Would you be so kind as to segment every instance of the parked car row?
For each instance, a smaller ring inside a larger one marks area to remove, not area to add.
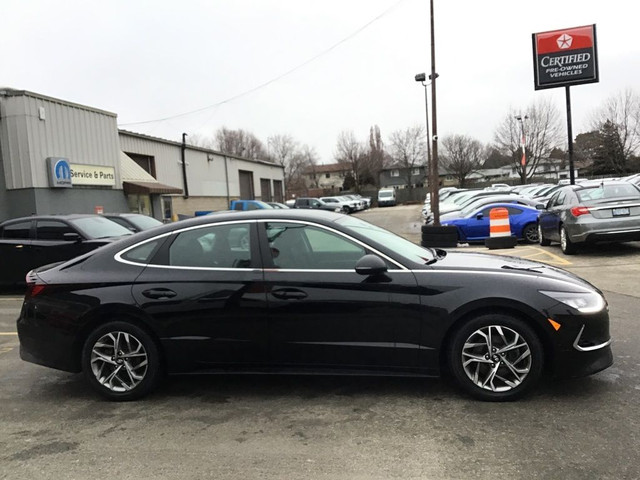
[[[358,194],[347,194],[335,196],[326,196],[318,198],[312,197],[298,197],[291,200],[287,200],[287,204],[290,208],[307,209],[317,209],[349,214],[370,208],[371,200],[369,197],[364,197]]]
[[[129,213],[113,214],[108,213],[103,215],[87,214],[53,215],[36,215],[8,220],[0,223],[0,287],[11,287],[25,284],[25,276],[29,270],[44,265],[71,259],[133,233],[153,228],[163,224],[159,221],[145,215]]]
[[[583,180],[574,185],[529,185],[513,189],[518,192],[505,193],[495,189],[471,190],[453,189],[443,192],[443,199],[440,203],[440,220],[443,227],[448,225],[457,227],[459,242],[471,242],[484,241],[490,234],[490,211],[494,208],[504,208],[508,211],[511,231],[511,235],[526,242],[547,246],[557,241],[564,254],[575,254],[582,245],[604,242],[640,241],[640,174],[620,179]],[[426,205],[422,212],[428,224],[432,219],[430,210]]]

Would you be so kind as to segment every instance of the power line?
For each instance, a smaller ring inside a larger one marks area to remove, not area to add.
[[[293,68],[269,80],[250,89],[219,102],[211,105],[194,110],[158,119],[131,123],[120,124],[121,127],[127,126],[140,125],[165,121],[182,117],[205,111],[209,109],[218,107],[224,104],[231,102],[255,92],[299,70],[323,56],[329,53],[344,43],[350,40],[374,23],[388,14],[405,0],[399,0],[377,16],[349,35],[318,54],[314,56]]]

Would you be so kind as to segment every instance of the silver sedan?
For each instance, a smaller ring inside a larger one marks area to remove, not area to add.
[[[580,245],[588,243],[636,241],[640,240],[640,188],[631,183],[623,181],[604,181],[583,183],[564,187],[555,192],[539,215],[538,234],[540,245],[547,246],[553,241],[558,241],[564,254],[575,254]]]

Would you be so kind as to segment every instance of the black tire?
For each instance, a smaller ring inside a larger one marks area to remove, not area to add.
[[[567,232],[564,226],[560,226],[560,246],[563,253],[567,255],[574,255],[577,251],[576,245],[571,241]]]
[[[109,400],[126,401],[138,399],[150,393],[158,384],[162,376],[161,359],[157,345],[147,332],[134,324],[124,321],[113,321],[100,326],[89,335],[82,349],[82,368],[86,379],[94,390]]]
[[[540,224],[538,223],[537,227],[538,229],[538,240],[540,245],[543,246],[549,246],[551,245],[551,241],[549,239],[545,238],[542,232],[542,229]]]
[[[539,236],[538,229],[537,225],[534,223],[530,223],[523,228],[522,235],[525,242],[531,244],[537,244]]]
[[[518,399],[528,392],[539,380],[543,371],[544,355],[541,343],[534,331],[524,322],[508,315],[500,314],[488,314],[479,316],[464,324],[453,336],[448,353],[448,367],[459,386],[473,397],[485,401],[510,401]],[[512,346],[507,351],[500,351],[508,346]],[[521,346],[513,349],[513,343]],[[489,344],[493,347],[493,351],[489,350]],[[515,372],[516,367],[523,372]],[[491,338],[491,342],[486,341],[487,337]]]

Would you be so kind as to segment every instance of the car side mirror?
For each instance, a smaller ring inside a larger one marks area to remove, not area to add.
[[[539,203],[537,204],[536,204],[535,208],[539,210],[544,210],[546,209],[546,205],[544,204]]]
[[[379,256],[371,254],[367,254],[362,257],[356,264],[355,269],[358,274],[366,276],[381,274],[387,271],[387,266],[385,262]]]
[[[77,233],[73,232],[69,232],[63,234],[64,241],[73,242],[79,242],[82,240],[81,236]]]
[[[482,220],[484,217],[483,213],[480,213],[476,215],[476,219],[478,220]]]

